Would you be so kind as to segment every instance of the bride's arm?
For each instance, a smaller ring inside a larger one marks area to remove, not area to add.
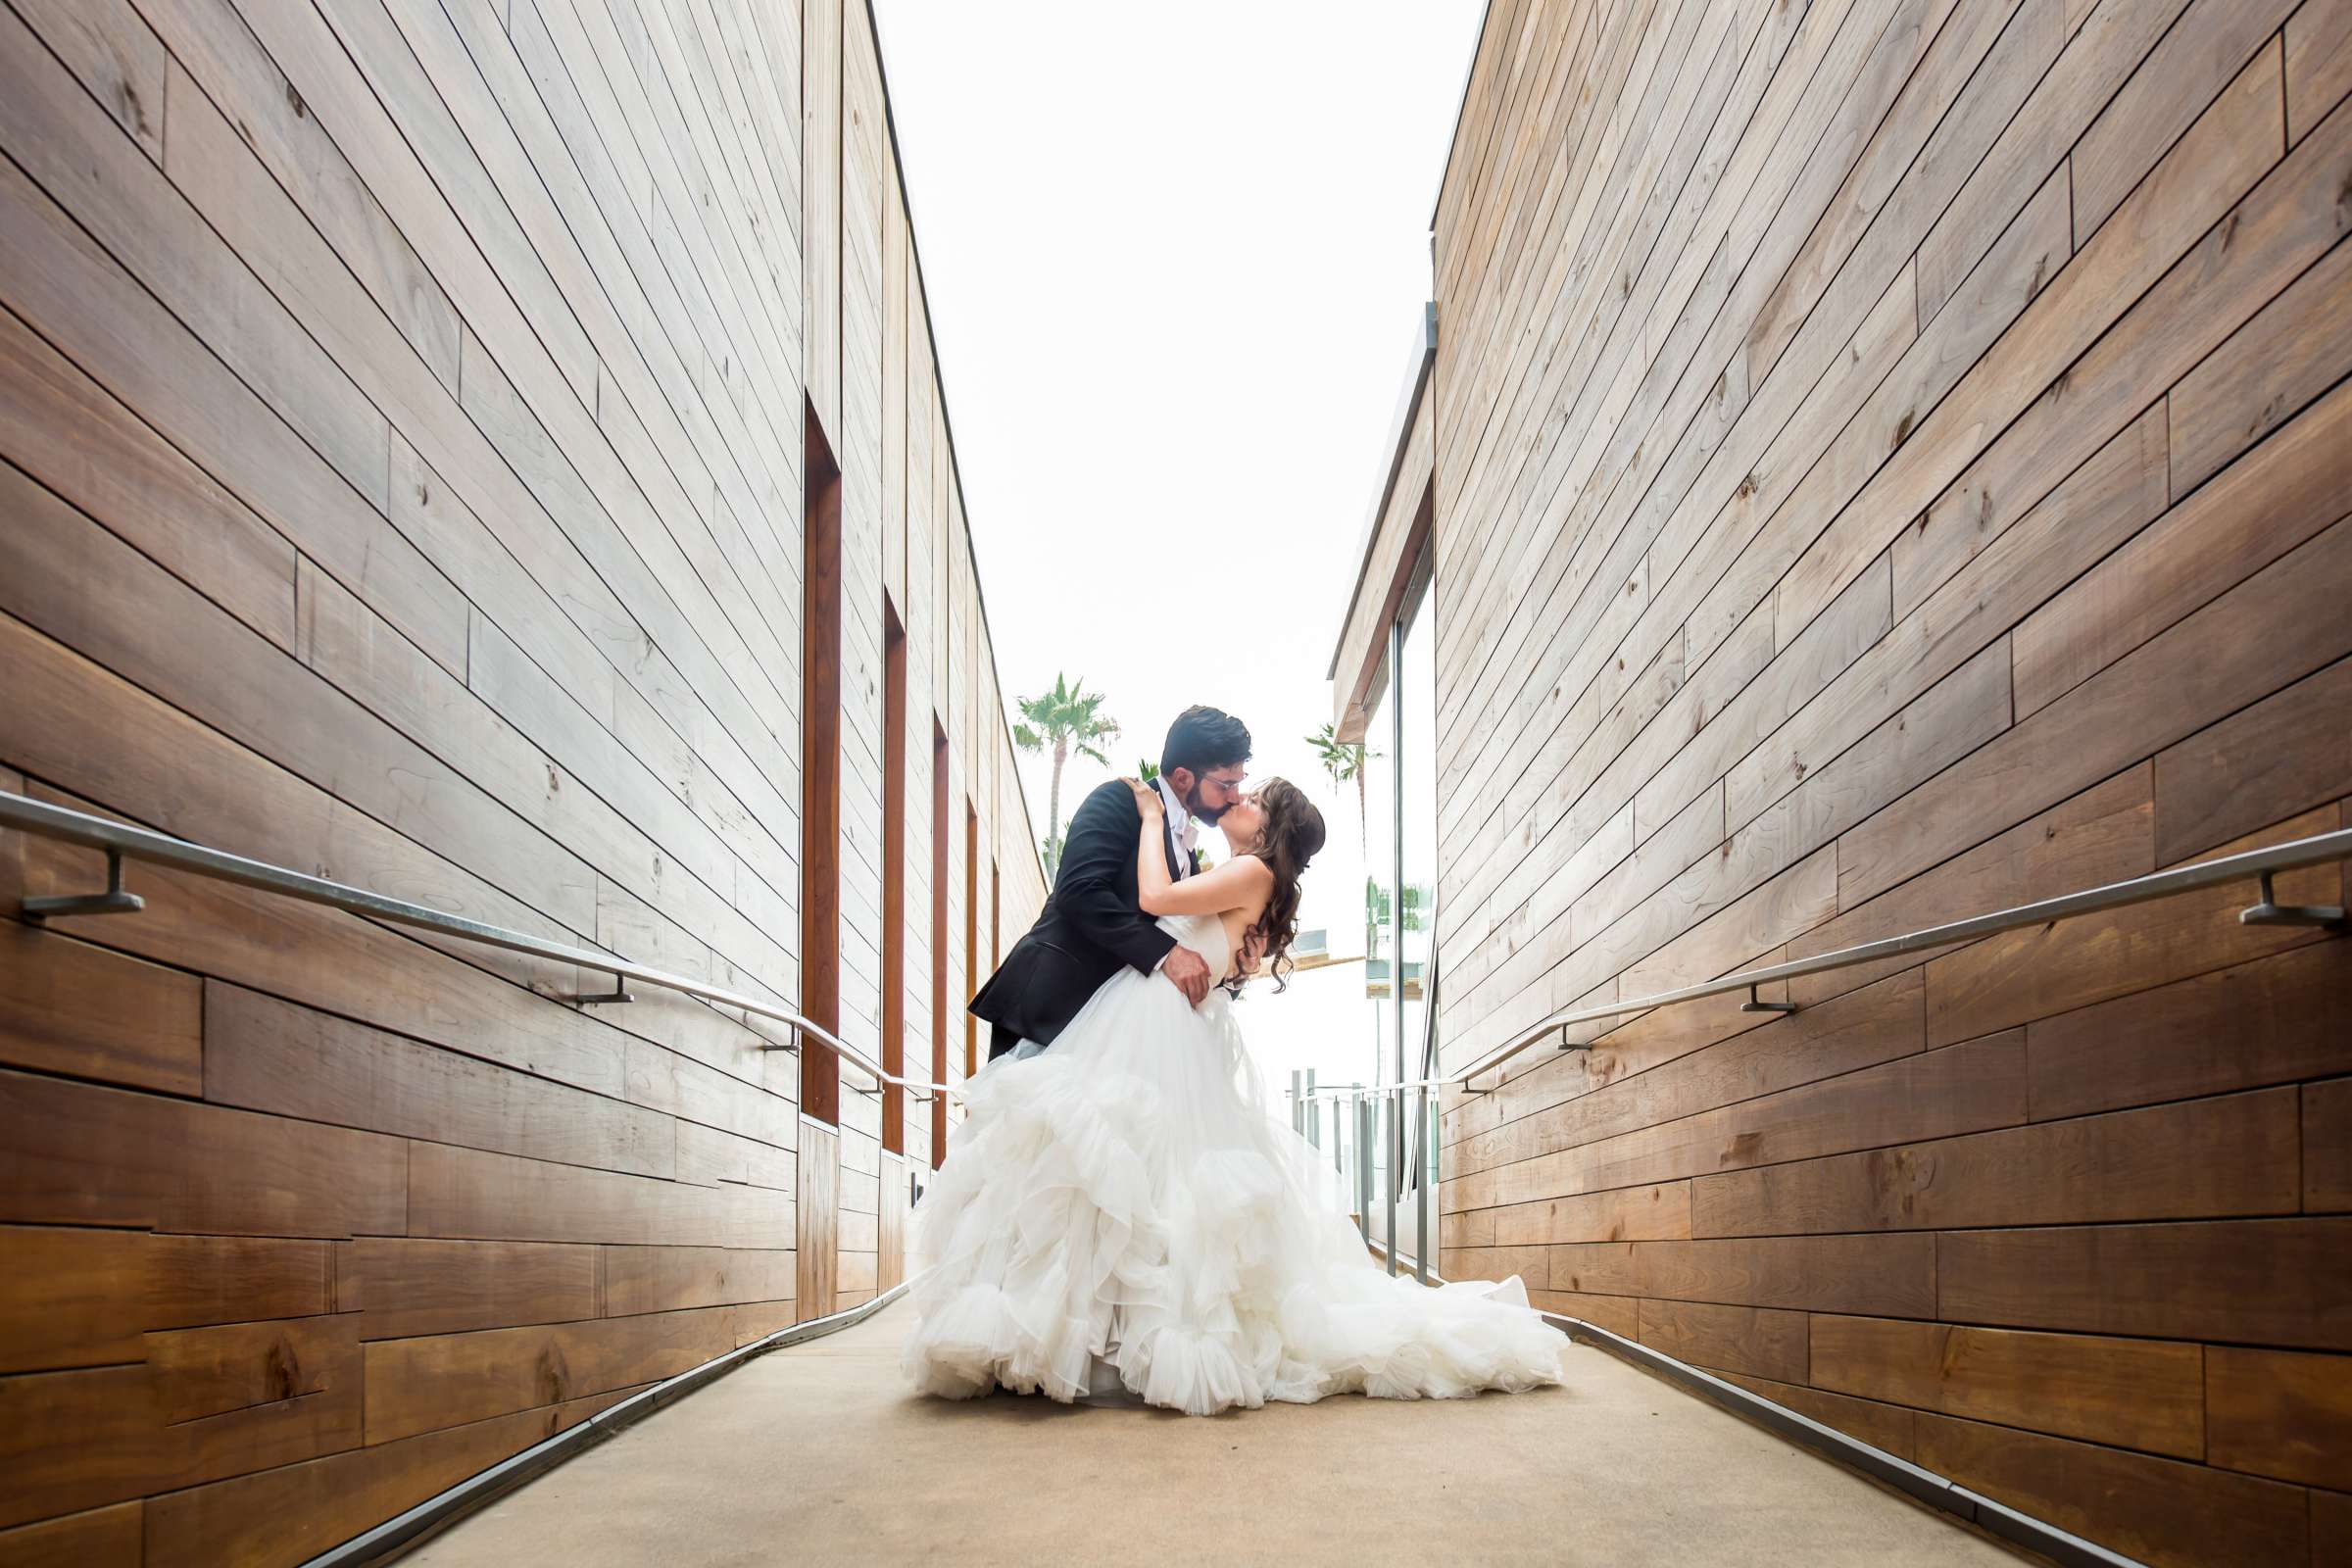
[[[1142,891],[1140,902],[1144,911],[1156,915],[1219,914],[1229,910],[1262,906],[1272,887],[1273,872],[1266,862],[1252,855],[1241,855],[1202,874],[1172,883],[1161,865],[1158,892]]]
[[[1136,859],[1139,906],[1147,914],[1164,912],[1154,907],[1154,897],[1164,894],[1171,881],[1166,865],[1163,845],[1166,833],[1164,806],[1155,788],[1137,779],[1125,780],[1134,792],[1141,816],[1141,825]]]
[[[1263,903],[1272,882],[1272,869],[1254,856],[1239,856],[1205,873],[1178,881],[1171,878],[1166,865],[1164,808],[1155,789],[1132,782],[1143,817],[1137,852],[1138,904],[1148,915],[1215,914]]]

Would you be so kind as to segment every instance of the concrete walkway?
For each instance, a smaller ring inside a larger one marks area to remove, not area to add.
[[[1395,1561],[1614,1565],[1800,1565],[1811,1568],[2018,1563],[2004,1548],[1592,1348],[1571,1351],[1569,1386],[1523,1396],[1408,1404],[1346,1396],[1203,1420],[1133,1407],[1067,1407],[1004,1396],[958,1404],[915,1398],[901,1379],[896,1358],[909,1310],[901,1302],[854,1329],[767,1355],[647,1420],[435,1539],[408,1559],[433,1568],[760,1564],[1357,1563]]]

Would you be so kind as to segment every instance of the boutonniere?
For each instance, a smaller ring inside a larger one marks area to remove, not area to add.
[[[1200,874],[1210,869],[1210,861],[1204,849],[1196,848],[1191,852],[1193,874]]]

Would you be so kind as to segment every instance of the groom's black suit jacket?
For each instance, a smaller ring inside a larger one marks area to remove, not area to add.
[[[1135,856],[1144,818],[1129,785],[1114,779],[1092,792],[1071,818],[1054,884],[1035,924],[1021,937],[968,1006],[971,1013],[993,1024],[991,1060],[1024,1038],[1049,1045],[1107,978],[1124,962],[1148,976],[1176,943],[1140,906]],[[1166,848],[1172,879],[1183,873],[1172,843]]]

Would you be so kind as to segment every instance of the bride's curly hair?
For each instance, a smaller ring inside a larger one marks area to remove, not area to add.
[[[1287,988],[1287,974],[1295,967],[1287,953],[1296,936],[1300,879],[1310,860],[1325,845],[1326,831],[1321,812],[1302,790],[1282,777],[1269,778],[1259,791],[1264,823],[1257,843],[1249,853],[1268,863],[1276,878],[1266,906],[1250,932],[1263,942],[1262,965],[1275,978],[1277,993]]]

